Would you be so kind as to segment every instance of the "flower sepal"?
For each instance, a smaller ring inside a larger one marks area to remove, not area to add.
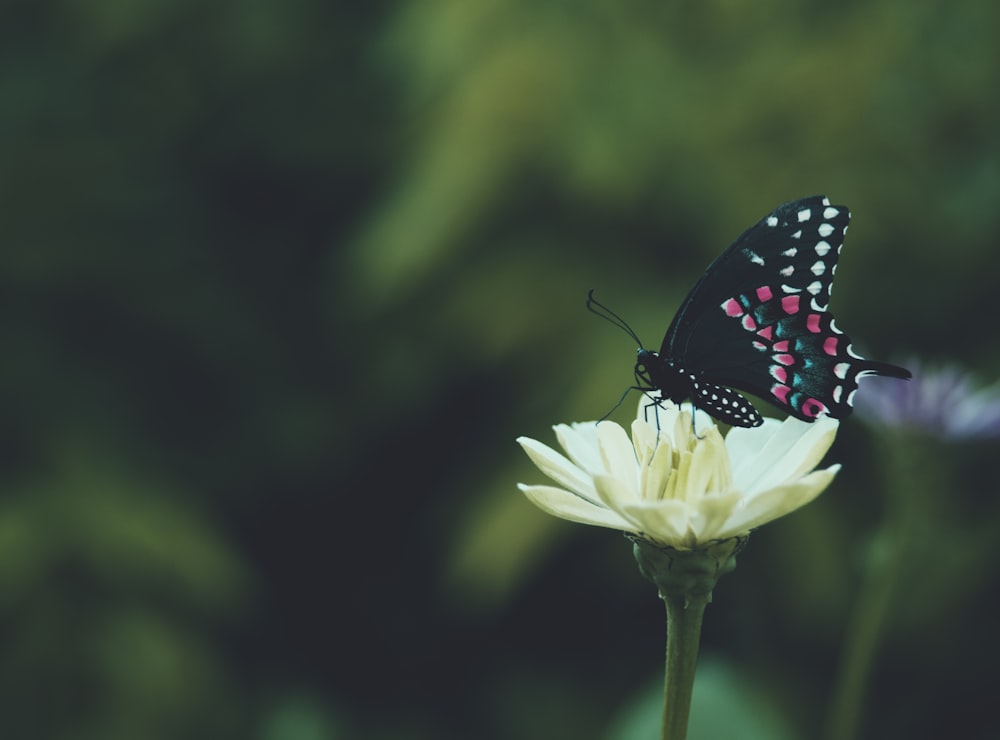
[[[656,585],[662,598],[667,601],[681,602],[686,607],[695,603],[705,604],[710,602],[713,589],[721,576],[735,569],[737,554],[748,541],[748,536],[734,537],[701,545],[695,549],[683,550],[655,543],[636,535],[625,534],[633,543],[633,549],[641,574]]]

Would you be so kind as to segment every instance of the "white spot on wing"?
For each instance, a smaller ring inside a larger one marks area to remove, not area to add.
[[[784,293],[789,293],[789,294],[802,292],[802,288],[797,288],[786,284],[782,284],[781,288]]]
[[[836,217],[840,213],[839,209],[831,207],[826,207],[823,213],[823,217],[827,219],[832,219]]]
[[[797,247],[792,247],[780,253],[782,254],[780,255],[791,258],[796,256],[797,252]]]
[[[834,230],[832,225],[828,223],[822,223],[818,228],[818,232],[821,237],[826,237],[833,233]]]
[[[842,379],[846,379],[848,373],[850,369],[850,363],[837,363],[834,367],[834,373],[837,378]]]
[[[828,242],[824,241],[819,241],[814,248],[816,253],[820,256],[824,256],[830,252],[831,246]]]
[[[794,272],[794,267],[790,265],[779,271],[779,274],[785,277],[790,277]]]
[[[773,227],[777,226],[778,222],[778,218],[772,215],[768,217],[766,222],[768,226]]]
[[[823,261],[819,260],[810,267],[812,273],[817,276],[822,275],[826,270],[826,265]]]
[[[803,222],[808,221],[811,217],[811,209],[802,209],[797,213],[797,217],[799,222]]]
[[[791,238],[798,239],[800,238],[802,234],[802,230],[798,230],[791,235]]]
[[[806,289],[812,296],[818,295],[821,291],[823,287],[821,281],[814,281],[808,285]]]
[[[758,265],[763,266],[765,265],[765,261],[762,257],[751,250],[745,250],[745,255],[749,258],[751,262]]]
[[[827,311],[829,305],[820,305],[814,297],[810,303],[810,305],[813,311],[820,313]]]

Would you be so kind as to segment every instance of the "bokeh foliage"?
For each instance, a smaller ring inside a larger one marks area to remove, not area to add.
[[[549,424],[603,415],[631,379],[631,342],[582,310],[591,287],[653,346],[700,270],[740,231],[780,202],[820,191],[855,211],[833,307],[871,357],[957,360],[992,378],[1000,374],[993,309],[1000,194],[999,7],[985,0],[859,3],[606,0],[417,0],[346,5],[313,1],[16,0],[0,8],[0,307],[3,486],[0,495],[0,720],[4,737],[101,738],[601,738],[628,734],[661,673],[662,613],[619,537],[547,519],[519,497],[513,483],[536,478],[512,441],[520,433],[550,441]],[[865,558],[877,556],[889,454],[853,419],[831,454],[846,470],[820,502],[758,534],[706,614],[703,720],[742,716],[737,737],[818,736]],[[996,570],[989,549],[961,543],[998,539],[991,445],[939,446],[932,451],[938,487],[917,497],[941,515],[924,521],[935,578],[910,578],[892,613],[869,690],[863,737],[944,737],[957,713],[979,728],[991,714]]]

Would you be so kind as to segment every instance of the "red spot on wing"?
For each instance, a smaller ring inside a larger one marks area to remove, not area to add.
[[[781,299],[782,309],[789,315],[795,314],[799,311],[800,305],[800,297],[797,295],[790,295]]]
[[[731,298],[725,301],[721,306],[728,316],[733,317],[737,317],[745,313],[742,307],[735,299]]]
[[[781,402],[788,405],[788,396],[792,389],[788,386],[783,384],[775,384],[771,389],[772,394]]]
[[[804,415],[815,419],[819,414],[827,411],[827,407],[819,400],[813,398],[809,398],[803,402],[801,410]]]
[[[821,317],[819,314],[810,314],[807,318],[807,327],[810,332],[815,333],[820,333],[821,329],[820,325]]]
[[[836,356],[837,350],[838,338],[833,336],[827,338],[824,342],[823,347],[824,351],[829,355]]]
[[[777,352],[787,352],[789,349],[789,340],[785,340],[774,343],[773,350]]]
[[[762,302],[766,302],[773,297],[773,292],[769,286],[763,286],[756,289],[757,298]]]
[[[763,329],[757,332],[758,336],[771,341],[773,334],[773,326],[768,326]]]

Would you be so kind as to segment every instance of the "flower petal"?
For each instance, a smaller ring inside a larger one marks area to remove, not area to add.
[[[745,534],[755,528],[789,513],[812,501],[826,489],[840,469],[841,465],[837,464],[823,470],[815,471],[793,483],[764,490],[758,494],[744,499],[745,506],[737,510],[718,536],[724,538]]]
[[[622,508],[622,512],[632,524],[630,529],[665,545],[681,544],[689,527],[689,508],[685,502],[674,499],[657,501],[637,501],[626,503]]]
[[[618,514],[599,505],[591,504],[575,494],[556,487],[540,485],[535,486],[519,484],[519,489],[537,506],[549,514],[575,522],[621,530],[630,530],[630,524]]]
[[[700,542],[706,542],[718,539],[724,539],[723,533],[729,525],[729,521],[733,518],[743,502],[743,494],[736,489],[722,494],[705,496],[698,504],[691,517],[691,527]]]
[[[616,479],[618,483],[626,487],[630,498],[638,498],[638,466],[636,458],[636,452],[629,437],[621,426],[613,422],[604,421],[598,424],[597,431],[604,471],[607,475]]]
[[[762,450],[780,429],[782,422],[766,416],[762,425],[756,428],[732,427],[724,439],[732,462],[734,475],[742,477],[746,475],[744,468],[752,465]]]
[[[594,479],[595,490],[602,505],[611,510],[621,513],[625,507],[637,501],[638,497],[628,484],[617,477],[610,475],[596,475]]]
[[[752,493],[789,482],[815,467],[820,462],[834,440],[839,424],[837,420],[824,416],[811,423],[806,422],[790,417],[782,422],[772,422],[766,419],[764,427],[756,429],[733,428],[727,436],[726,445],[733,462],[733,478],[735,485],[748,493]]]
[[[673,457],[672,442],[663,434],[652,451],[651,457],[648,452],[640,456],[641,462],[639,487],[640,485],[640,497],[645,500],[652,501],[660,500],[666,497],[668,484],[673,473]]]
[[[533,439],[525,437],[519,437],[517,441],[542,473],[570,491],[576,494],[592,504],[596,504],[598,500],[593,484],[592,477],[582,470],[561,454],[545,445]]]
[[[691,504],[695,504],[707,494],[722,492],[711,490],[711,485],[716,480],[729,478],[729,462],[725,445],[722,437],[717,428],[713,426],[698,443],[690,455],[683,455],[682,459],[687,459],[685,491],[678,494]]]
[[[631,435],[637,463],[644,466],[649,462],[649,458],[655,453],[662,440],[658,439],[659,433],[654,425],[647,422],[640,418],[636,418],[631,425]]]
[[[570,459],[581,469],[592,475],[603,470],[599,452],[596,423],[575,423],[571,425],[559,424],[553,427],[558,440]]]

